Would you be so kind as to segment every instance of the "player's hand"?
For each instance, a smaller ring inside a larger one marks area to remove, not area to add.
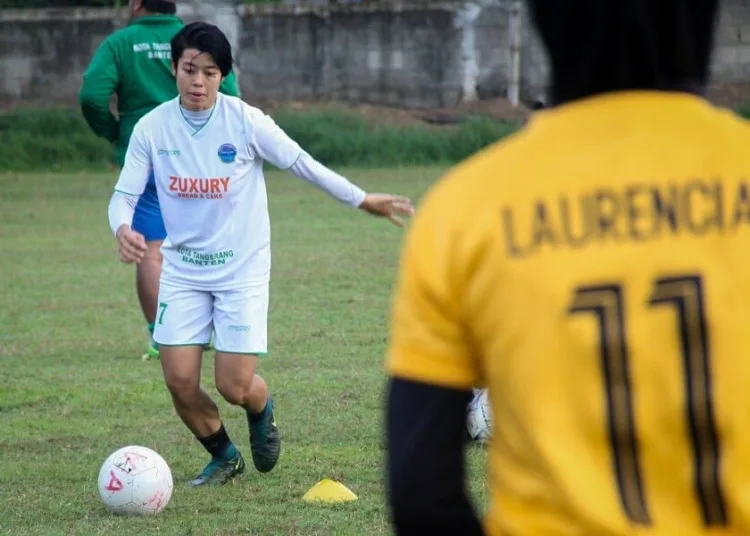
[[[399,227],[404,227],[404,221],[401,216],[413,216],[415,211],[413,205],[408,197],[385,194],[367,194],[364,200],[360,205],[359,208],[370,214],[386,218]]]
[[[147,250],[146,242],[143,235],[133,230],[127,225],[122,225],[117,231],[116,237],[118,241],[120,260],[125,263],[139,263],[144,257]]]

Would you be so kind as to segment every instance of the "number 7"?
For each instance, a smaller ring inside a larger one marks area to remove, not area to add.
[[[702,280],[700,276],[657,279],[649,302],[650,306],[671,305],[676,309],[684,369],[687,406],[687,418],[694,455],[694,484],[705,526],[723,526],[727,524],[726,503],[719,479],[720,446],[712,407],[710,377],[710,359]],[[622,285],[578,287],[568,314],[590,312],[595,314],[599,323],[601,360],[606,390],[610,440],[621,502],[628,518],[636,524],[647,525],[651,523],[644,494],[636,436],[630,380],[628,348],[626,342]]]
[[[163,324],[163,320],[164,314],[167,308],[168,304],[164,302],[160,302],[159,305],[159,309],[160,311],[158,319],[158,324]]]

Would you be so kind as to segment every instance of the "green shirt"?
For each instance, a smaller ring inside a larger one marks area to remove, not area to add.
[[[133,129],[138,120],[154,108],[178,95],[175,79],[172,73],[170,41],[184,25],[182,20],[172,15],[147,15],[134,20],[126,27],[111,34],[101,43],[84,74],[79,98],[84,118],[96,135],[106,138],[115,144],[115,155],[118,165],[123,166],[126,149]],[[239,90],[235,74],[231,71],[219,89],[226,94],[239,97]],[[119,122],[110,109],[110,100],[113,94],[117,94]]]

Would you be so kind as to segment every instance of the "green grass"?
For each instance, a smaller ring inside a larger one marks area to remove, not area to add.
[[[351,112],[332,110],[294,110],[282,108],[274,112],[274,118],[281,128],[318,160],[329,166],[384,167],[449,165],[460,161],[492,143],[514,132],[519,125],[498,121],[484,117],[469,117],[455,125],[433,128],[421,125],[400,126],[371,124],[368,120]],[[68,172],[82,170],[107,170],[113,166],[114,151],[108,142],[95,136],[86,124],[79,109],[53,108],[29,108],[0,114],[0,170],[19,172]]]
[[[140,362],[145,343],[145,327],[135,297],[133,268],[119,263],[107,223],[106,206],[115,178],[112,174],[0,174],[0,244],[0,431],[0,535],[152,534],[199,535],[374,535],[390,533],[384,504],[382,430],[384,376],[382,370],[389,304],[403,231],[327,200],[323,194],[286,174],[268,173],[274,253],[269,326],[270,354],[259,366],[277,399],[277,419],[284,436],[282,459],[274,472],[262,476],[252,468],[233,484],[218,489],[192,490],[185,483],[206,463],[206,454],[173,413],[158,362]],[[127,520],[108,514],[99,500],[95,482],[100,465],[113,450],[129,444],[143,444],[159,451],[171,466],[176,486],[170,505],[160,516]],[[408,194],[416,200],[443,170],[434,167],[403,170],[342,170],[367,189]],[[310,505],[299,500],[308,488],[324,477],[340,479],[360,497],[357,502],[335,506]],[[249,457],[244,414],[220,400],[219,405],[231,436]],[[484,451],[471,449],[471,488],[481,505],[485,501]],[[212,355],[206,354],[203,379],[213,394]]]

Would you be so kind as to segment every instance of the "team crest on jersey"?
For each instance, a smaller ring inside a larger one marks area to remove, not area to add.
[[[218,151],[218,155],[221,161],[228,164],[234,162],[236,158],[237,154],[237,148],[232,144],[224,144],[220,146]]]

